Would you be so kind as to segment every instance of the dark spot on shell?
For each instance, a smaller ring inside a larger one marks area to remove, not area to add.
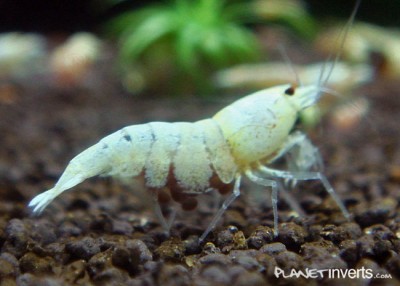
[[[126,141],[131,142],[132,142],[131,136],[129,135],[124,135],[123,137]]]

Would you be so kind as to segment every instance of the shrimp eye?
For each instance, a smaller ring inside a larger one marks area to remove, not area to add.
[[[295,87],[291,86],[292,87],[287,88],[284,93],[287,95],[291,96],[294,95],[295,91]]]

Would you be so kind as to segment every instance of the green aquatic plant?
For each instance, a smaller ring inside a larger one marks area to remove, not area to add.
[[[279,13],[275,8],[283,5],[270,6],[275,11],[270,16],[264,14],[265,6],[261,6],[262,2],[276,2],[276,0],[252,1],[194,0],[171,0],[160,4],[156,4],[134,11],[125,12],[111,20],[108,24],[109,31],[118,36],[120,45],[120,59],[125,70],[129,71],[147,68],[147,74],[156,78],[171,81],[176,85],[186,85],[183,89],[186,93],[189,85],[194,90],[203,90],[209,86],[208,75],[216,70],[235,64],[252,61],[260,58],[260,47],[256,35],[244,23],[262,22],[272,15],[275,19]],[[286,10],[283,19],[290,19]],[[292,1],[294,0],[284,0],[283,2]],[[294,14],[292,9],[289,15]]]

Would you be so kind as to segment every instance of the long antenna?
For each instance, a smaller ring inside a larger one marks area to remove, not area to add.
[[[357,0],[355,4],[354,8],[349,19],[348,20],[343,31],[341,32],[336,40],[336,43],[340,38],[340,44],[339,49],[337,52],[334,60],[328,71],[328,73],[325,80],[322,81],[323,75],[325,72],[325,64],[322,69],[319,80],[317,81],[320,83],[319,86],[325,86],[327,83],[332,73],[335,66],[339,60],[343,50],[344,44],[350,29],[353,25],[356,14],[360,6],[362,0]],[[326,64],[330,61],[331,56],[327,59]]]
[[[278,45],[278,50],[282,57],[286,65],[289,69],[295,76],[296,82],[298,86],[302,86],[301,81],[299,75],[288,54],[286,48],[281,44]]]

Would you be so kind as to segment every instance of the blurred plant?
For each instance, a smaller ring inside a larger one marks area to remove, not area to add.
[[[183,86],[182,92],[199,91],[203,92],[212,85],[208,80],[208,75],[218,69],[239,63],[253,61],[260,57],[260,49],[256,36],[244,24],[280,19],[298,27],[302,18],[306,19],[303,26],[308,30],[311,23],[302,6],[293,4],[297,0],[260,0],[256,1],[192,0],[171,0],[166,3],[147,7],[139,10],[126,12],[116,17],[107,24],[108,31],[119,37],[121,62],[128,79],[142,74],[147,81],[149,77],[157,80],[157,85],[162,81],[169,82],[172,86],[177,85]]]

